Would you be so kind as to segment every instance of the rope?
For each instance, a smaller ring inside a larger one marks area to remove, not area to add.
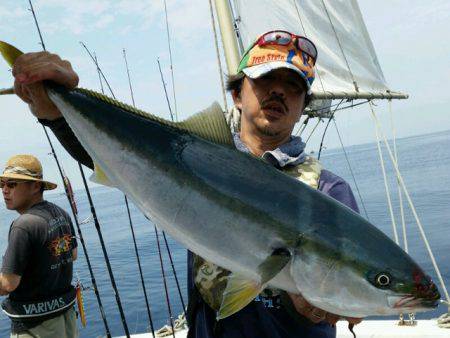
[[[163,0],[164,3],[165,15],[166,22],[167,38],[169,52],[170,66],[171,73],[172,87],[174,104],[175,116],[176,121],[178,121],[177,103],[175,89],[174,72],[173,67],[172,54],[170,38],[169,24],[168,19],[168,13],[167,9],[166,0]]]
[[[297,14],[305,37],[308,37],[304,26],[303,21],[301,17],[299,9],[296,0],[293,0],[294,5],[296,9]],[[321,84],[322,90],[324,93],[325,91],[324,86],[322,80],[318,65],[316,64],[315,66],[317,70],[317,72],[316,73],[318,77]]]
[[[397,177],[397,182],[399,198],[400,210],[402,223],[404,246],[405,251],[408,252],[408,246],[406,232],[406,225],[404,213],[403,202],[403,196],[399,180]],[[393,135],[394,155],[397,165],[398,163],[398,157],[396,141],[396,133],[393,120],[392,106],[392,102],[390,100],[389,103],[389,110],[391,118],[392,131]]]
[[[403,205],[403,196],[399,180],[397,179],[397,185],[399,200],[400,212],[402,225],[402,229],[404,246],[404,250],[408,253],[408,245],[406,229],[406,224]],[[398,157],[396,141],[396,132],[394,124],[392,108],[392,102],[390,99],[388,105],[389,107],[389,111],[391,119],[392,132],[393,136],[393,140],[394,156],[397,164],[399,163],[398,161]]]
[[[450,329],[450,303],[442,301],[444,304],[445,302],[448,307],[448,313],[446,313],[442,315],[437,319],[437,323],[440,328],[445,328]]]
[[[370,220],[361,194],[351,165],[345,148],[339,131],[335,120],[333,117],[333,122],[343,151],[352,177],[362,206],[366,217],[369,221]]]
[[[353,102],[349,105],[335,109],[335,111],[338,111],[346,109],[351,108],[365,104],[366,104],[370,101],[368,100],[365,101],[357,103],[353,103]],[[308,112],[308,116],[313,117],[321,117],[319,116],[315,116],[314,112],[315,113],[318,114],[316,113],[325,109],[321,108],[320,109],[310,110]],[[342,103],[340,102],[335,104],[329,106],[329,108],[331,108],[337,106],[338,106]]]
[[[318,118],[318,120],[316,124],[313,128],[313,129],[309,135],[305,142],[305,145],[307,145],[310,139],[315,131],[322,120],[322,118]]]
[[[347,66],[347,68],[351,76],[353,83],[356,92],[360,92],[356,81],[352,72],[348,61],[345,54],[344,50],[342,46],[336,30],[330,16],[327,8],[325,4],[324,0],[321,0],[322,3],[326,14],[334,33],[340,49],[344,59]]]
[[[390,195],[385,168],[384,159],[382,153],[380,142],[380,138],[378,129],[376,126],[375,130],[377,142],[377,146],[379,157],[381,167],[383,176],[386,195],[390,214],[394,237],[396,244],[399,244],[399,240],[397,231],[396,226],[394,214],[391,200]]]
[[[336,112],[339,106],[344,100],[342,98],[341,100],[337,105],[330,117],[327,123],[323,133],[320,145],[318,154],[318,158],[316,159],[320,160],[321,153],[323,146],[325,136],[330,123],[332,119],[333,119]]]
[[[66,197],[68,198],[74,220],[77,228],[78,238],[80,241],[86,261],[91,279],[92,286],[94,287],[94,291],[99,307],[100,312],[105,329],[105,331],[107,338],[111,338],[111,335],[105,313],[96,281],[92,267],[80,225],[75,204],[72,201],[73,195],[71,195],[69,187],[70,182],[68,178],[65,174],[61,166],[52,142],[46,129],[43,125],[42,127],[51,149],[51,153],[54,158],[64,186],[65,192]],[[40,41],[44,51],[46,50],[45,44],[42,36],[36,15],[31,0],[29,0],[30,10],[32,13],[38,33],[39,33]]]
[[[382,131],[380,123],[375,113],[372,103],[370,101],[369,105],[371,112],[373,118],[377,128],[382,136],[385,145],[399,181],[415,219],[420,232],[437,275],[440,283],[443,290],[448,303],[450,303],[450,297],[444,282],[439,268],[437,264],[433,253],[430,246],[422,225],[415,208],[405,184],[402,177],[400,172],[396,161],[393,155],[386,137]]]
[[[175,319],[174,324],[174,331],[173,331],[171,326],[166,325],[157,331],[155,337],[166,337],[174,334],[174,332],[179,332],[180,331],[187,330],[188,328],[188,324],[184,313],[180,315],[179,315],[177,319]]]
[[[298,130],[295,134],[296,136],[300,136],[300,138],[303,132],[306,128],[309,122],[310,118],[310,116],[307,116],[305,120],[304,120],[302,124],[298,129]]]
[[[226,91],[225,87],[223,74],[224,74],[220,57],[220,53],[218,44],[218,40],[213,9],[212,0],[209,0],[209,5],[211,17],[211,23],[213,31],[214,40],[216,52],[218,66],[219,68],[219,73],[221,85],[224,104],[225,111],[227,112],[228,108],[226,96]]]

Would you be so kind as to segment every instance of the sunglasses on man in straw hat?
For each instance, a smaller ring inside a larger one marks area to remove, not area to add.
[[[15,188],[18,184],[26,181],[30,182],[31,181],[42,182],[45,190],[52,190],[56,188],[57,184],[47,181],[43,180],[43,173],[42,166],[38,159],[31,155],[17,155],[10,158],[6,164],[3,174],[0,175],[0,179],[7,179],[7,181],[1,181],[1,189],[5,186],[9,188]]]

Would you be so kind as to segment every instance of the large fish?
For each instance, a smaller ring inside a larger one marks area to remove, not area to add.
[[[217,104],[183,122],[173,123],[143,112],[94,92],[82,89],[68,90],[58,85],[46,83],[47,92],[95,163],[97,178],[118,188],[134,200],[136,205],[160,227],[189,249],[206,259],[233,272],[228,281],[218,318],[224,318],[244,307],[265,287],[274,287],[293,293],[301,293],[312,305],[342,316],[360,317],[422,311],[436,307],[440,296],[435,284],[405,252],[383,233],[355,212],[331,198],[286,175],[259,159],[236,150],[221,110]],[[1,42],[0,49],[12,65],[19,52],[11,46]]]

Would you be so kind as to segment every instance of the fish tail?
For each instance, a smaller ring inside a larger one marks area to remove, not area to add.
[[[2,56],[11,68],[13,66],[16,60],[19,56],[23,54],[23,52],[19,50],[15,47],[5,42],[1,41],[0,42],[0,52]]]

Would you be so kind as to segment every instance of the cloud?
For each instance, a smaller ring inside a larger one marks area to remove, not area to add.
[[[42,0],[36,2],[35,7],[38,14],[42,19],[40,21],[45,23],[46,31],[49,34],[55,34],[63,32],[70,32],[71,34],[78,35],[100,28],[104,28],[111,24],[114,20],[113,7],[109,1],[103,0],[92,1],[86,0],[79,0],[75,1],[69,0]]]
[[[29,15],[28,11],[24,8],[20,7],[8,6],[2,5],[4,6],[0,6],[0,29],[3,31],[12,31],[16,30],[18,25],[23,25],[23,18]]]

